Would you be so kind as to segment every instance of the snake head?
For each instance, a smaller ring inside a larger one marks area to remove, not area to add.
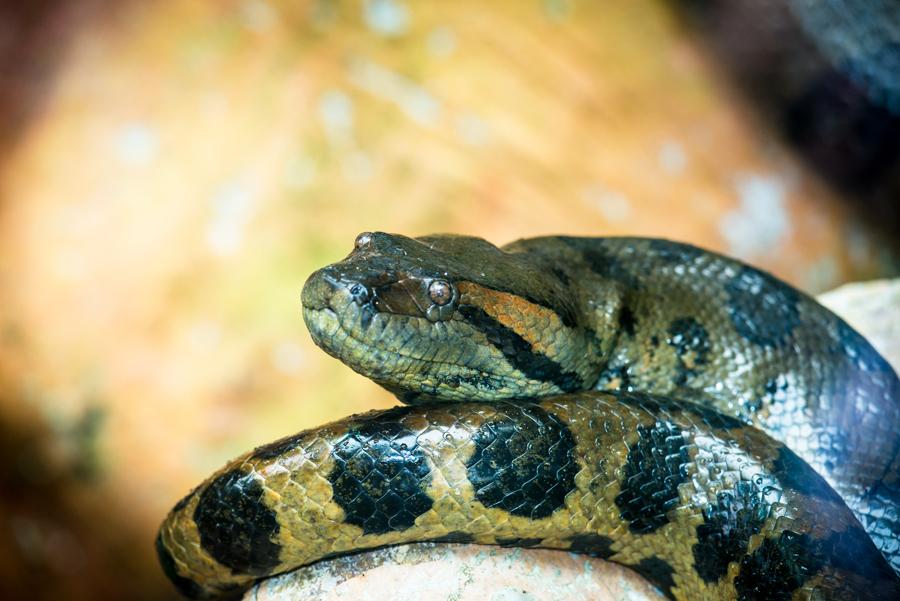
[[[315,342],[328,353],[397,394],[402,401],[489,399],[542,396],[588,388],[599,370],[593,333],[585,326],[568,285],[523,253],[508,252],[476,237],[444,235],[413,238],[379,232],[359,234],[348,257],[313,273],[304,286],[302,297],[304,319]]]

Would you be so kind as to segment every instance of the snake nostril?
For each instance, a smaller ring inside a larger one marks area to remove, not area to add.
[[[355,302],[359,304],[365,303],[369,298],[369,294],[367,288],[361,284],[356,283],[349,287],[350,294]]]

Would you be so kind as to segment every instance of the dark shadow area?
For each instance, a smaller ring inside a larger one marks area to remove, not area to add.
[[[792,0],[677,0],[673,3],[692,31],[696,32],[725,71],[727,79],[736,85],[763,120],[804,157],[812,167],[841,192],[852,209],[886,236],[887,240],[900,249],[900,61],[900,6],[892,0],[827,0],[815,3]]]
[[[105,17],[124,8],[132,2],[109,0],[1,0],[0,5],[0,159],[12,148],[28,124],[41,113],[52,87],[57,68],[75,38],[91,20]]]
[[[6,415],[0,415],[0,470],[0,598],[44,600],[132,599],[143,600],[175,600],[180,598],[165,580],[155,561],[152,540],[142,540],[147,532],[129,520],[127,509],[120,507],[104,493],[102,470],[98,470],[91,438],[103,416],[94,410],[88,410],[76,426],[62,435],[39,419],[12,420]],[[7,408],[12,403],[25,404],[25,399],[3,399],[0,403]]]

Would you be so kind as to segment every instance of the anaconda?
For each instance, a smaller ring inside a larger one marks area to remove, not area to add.
[[[263,446],[228,464],[177,504],[162,525],[156,546],[167,575],[190,597],[212,597],[240,591],[257,579],[342,553],[404,542],[435,540],[546,547],[594,554],[632,567],[674,599],[890,598],[900,596],[900,503],[900,381],[885,360],[853,329],[812,299],[766,273],[732,259],[685,244],[656,239],[550,237],[521,240],[500,248],[478,238],[455,236],[408,237],[365,232],[347,259],[313,273],[303,288],[303,315],[317,345],[393,392],[408,406],[353,417]]]

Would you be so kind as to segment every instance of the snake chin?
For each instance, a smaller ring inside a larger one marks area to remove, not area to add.
[[[447,341],[450,336],[447,323],[433,323],[415,317],[376,314],[367,319],[361,310],[349,303],[344,307],[325,306],[317,308],[303,306],[303,316],[314,342],[327,353],[351,367],[356,372],[374,381],[394,394],[403,402],[408,404],[437,401],[462,401],[474,399],[496,399],[517,397],[520,383],[513,377],[498,373],[492,373],[464,363],[460,357],[478,357],[479,353],[468,348],[464,340],[457,345]],[[422,345],[423,331],[429,331],[438,338],[427,345]],[[398,340],[420,340],[416,345],[397,344]]]

